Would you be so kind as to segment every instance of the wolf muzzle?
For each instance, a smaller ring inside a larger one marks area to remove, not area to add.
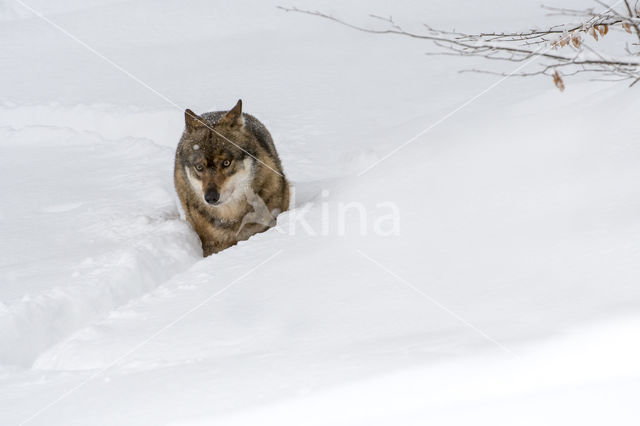
[[[217,189],[211,188],[205,192],[205,193],[204,197],[206,202],[212,205],[214,205],[218,204],[220,197],[220,195]]]

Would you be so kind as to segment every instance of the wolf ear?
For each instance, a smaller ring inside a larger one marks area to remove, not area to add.
[[[219,123],[232,127],[242,128],[244,125],[244,119],[242,113],[242,100],[240,99],[235,106],[222,117],[219,121]]]
[[[185,124],[188,131],[194,130],[206,127],[205,120],[199,116],[189,109],[185,109]]]

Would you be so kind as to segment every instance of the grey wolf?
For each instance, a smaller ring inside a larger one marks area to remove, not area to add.
[[[242,103],[240,99],[230,111],[205,112],[199,116],[189,109],[185,110],[185,128],[176,150],[174,169],[174,185],[187,219],[201,239],[204,257],[219,252],[275,225],[275,216],[289,208],[289,183],[286,178],[271,135],[264,125],[255,117],[242,112]]]

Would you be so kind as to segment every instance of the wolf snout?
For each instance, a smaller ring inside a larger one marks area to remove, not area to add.
[[[220,196],[219,192],[215,189],[208,189],[206,192],[204,197],[206,202],[213,205],[218,204],[220,197]]]

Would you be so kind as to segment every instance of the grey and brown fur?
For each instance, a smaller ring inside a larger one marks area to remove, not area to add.
[[[289,184],[284,174],[280,160],[271,136],[263,124],[253,116],[242,112],[242,103],[240,99],[235,107],[229,111],[208,112],[198,116],[189,109],[185,110],[185,129],[176,150],[174,174],[175,187],[188,221],[200,237],[205,257],[216,253],[269,228],[275,224],[275,216],[289,207]]]

